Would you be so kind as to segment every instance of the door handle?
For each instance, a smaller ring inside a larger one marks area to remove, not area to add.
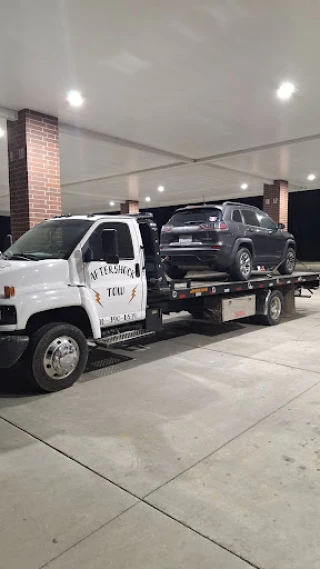
[[[253,229],[249,228],[247,230],[248,233],[252,233],[255,231]]]
[[[136,277],[140,277],[140,267],[139,263],[136,263],[135,266],[135,271]]]

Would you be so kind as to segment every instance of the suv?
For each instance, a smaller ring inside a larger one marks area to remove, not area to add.
[[[182,279],[189,270],[211,270],[228,272],[233,280],[248,280],[253,270],[261,266],[267,269],[277,268],[281,274],[291,274],[294,270],[296,258],[296,245],[293,235],[285,231],[283,223],[278,225],[265,213],[254,207],[235,202],[226,202],[221,205],[195,206],[190,206],[176,210],[172,217],[161,231],[161,244],[160,248],[165,270],[169,277],[176,279]]]

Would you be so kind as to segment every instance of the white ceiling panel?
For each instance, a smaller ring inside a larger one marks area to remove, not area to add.
[[[174,163],[175,160],[163,157],[156,154],[114,144],[90,137],[73,134],[68,134],[62,131],[60,135],[61,169],[61,183],[63,184],[95,178],[106,177],[119,174],[123,172],[130,172]]]
[[[13,109],[30,108],[57,115],[62,121],[194,157],[258,145],[320,132],[318,55],[320,50],[319,20],[320,4],[314,0],[167,0],[161,2],[153,0],[63,0],[56,2],[49,0],[11,0],[1,4],[0,35],[0,104]],[[298,86],[297,95],[289,105],[279,102],[274,95],[280,81],[290,79]],[[80,89],[87,100],[81,110],[71,109],[64,99],[68,89]]]
[[[250,153],[241,154],[213,162],[212,164],[221,165],[229,169],[246,172],[250,174],[265,177],[271,177],[274,179],[283,179],[288,180],[295,188],[291,189],[301,189],[306,188],[310,189],[319,188],[320,184],[320,139],[314,141],[304,142],[281,146],[276,148],[249,152]],[[312,182],[308,181],[307,176],[311,173],[316,174],[316,179]]]
[[[233,171],[204,165],[188,165],[158,172],[149,172],[131,176],[68,186],[63,192],[63,209],[73,212],[90,211],[119,209],[120,202],[127,198],[130,189],[134,188],[140,198],[140,207],[153,207],[214,200],[236,197],[261,194],[264,180],[248,175],[244,176]],[[243,182],[248,182],[248,190],[243,191],[239,188]],[[158,192],[157,188],[160,183],[166,188],[163,193]],[[115,201],[115,207],[111,208],[109,204],[110,200]],[[144,201],[147,196],[151,198],[150,202]],[[75,197],[81,195],[81,201]],[[267,177],[264,181],[270,181]]]

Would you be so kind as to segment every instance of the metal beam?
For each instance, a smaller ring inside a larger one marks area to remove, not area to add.
[[[183,162],[176,162],[176,163],[159,166],[152,167],[144,169],[129,171],[112,175],[94,178],[65,183],[66,184],[61,184],[61,187],[66,188],[75,185],[98,182],[103,181],[108,181],[134,175],[144,174],[161,170],[161,171],[165,170],[174,169],[178,167],[183,167],[189,165]]]
[[[316,134],[308,136],[276,142],[258,146],[217,154],[201,158],[195,159],[194,162],[198,164],[219,160],[249,153],[272,149],[280,147],[318,140],[320,139],[320,134]]]
[[[3,107],[0,106],[0,118],[7,120],[14,121],[18,119],[18,112],[7,108]]]
[[[60,132],[73,136],[78,136],[109,143],[123,147],[130,148],[150,153],[184,163],[193,163],[194,159],[167,151],[125,139],[120,138],[90,130],[63,123],[59,123],[59,128]]]

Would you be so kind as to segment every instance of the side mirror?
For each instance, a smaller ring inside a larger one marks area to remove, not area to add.
[[[102,231],[102,248],[104,256],[104,260],[108,263],[117,264],[119,263],[118,238],[117,231],[113,229],[106,229]]]
[[[278,229],[280,230],[284,230],[285,229],[285,225],[283,223],[279,223],[278,225]]]

